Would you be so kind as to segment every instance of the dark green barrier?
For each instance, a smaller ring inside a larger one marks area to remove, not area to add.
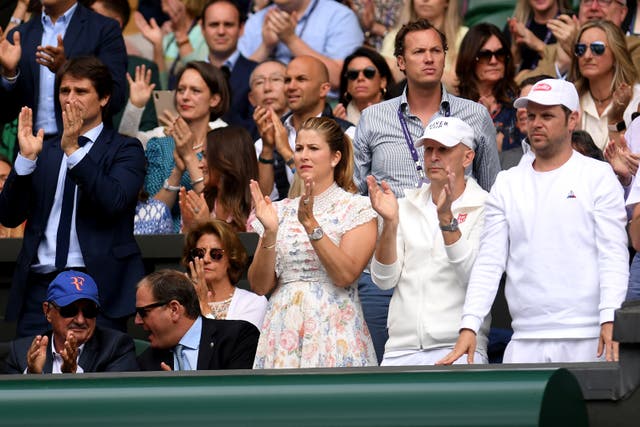
[[[326,373],[293,371],[238,375],[202,373],[154,375],[141,374],[129,376],[117,375],[54,376],[6,377],[0,380],[0,425],[86,427],[117,426],[187,426],[191,427],[218,426],[395,426],[584,426],[588,425],[584,402],[575,378],[566,370],[497,371],[461,370],[418,372],[378,372],[365,369]]]

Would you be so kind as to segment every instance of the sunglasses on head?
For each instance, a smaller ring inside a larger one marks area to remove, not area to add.
[[[207,252],[206,248],[192,248],[189,253],[191,260],[198,258],[204,258]],[[221,260],[224,254],[224,249],[218,248],[210,248],[209,251],[209,255],[212,260],[217,261]]]
[[[370,79],[372,79],[376,74],[376,68],[372,66],[368,66],[363,69],[359,70],[355,69],[349,69],[345,74],[348,80],[354,81],[355,80],[359,77],[360,72],[362,72],[365,78]]]
[[[91,303],[86,305],[80,306],[74,303],[64,306],[59,306],[52,301],[48,303],[58,310],[59,314],[64,318],[71,318],[76,317],[79,311],[82,311],[83,317],[90,319],[96,318],[99,312],[99,308],[95,303]]]
[[[140,317],[144,319],[152,309],[166,305],[169,302],[161,301],[163,302],[158,302],[139,307],[135,307],[135,311]]]
[[[604,54],[606,47],[605,43],[600,41],[595,41],[588,45],[584,43],[577,43],[575,46],[574,53],[577,57],[581,57],[585,54],[587,50],[587,46],[588,46],[592,54],[596,56],[600,56]]]
[[[499,50],[493,51],[485,49],[479,51],[476,57],[476,61],[481,62],[487,62],[487,63],[491,61],[492,57],[495,57],[499,62],[504,62],[507,57],[508,53],[507,49],[501,47]]]

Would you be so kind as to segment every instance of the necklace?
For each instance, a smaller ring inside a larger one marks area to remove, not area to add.
[[[612,98],[613,94],[614,93],[611,93],[606,97],[602,99],[599,99],[595,97],[591,91],[590,92],[590,93],[594,101],[600,106],[602,106]]]

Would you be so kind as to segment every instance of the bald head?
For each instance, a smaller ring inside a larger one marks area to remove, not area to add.
[[[295,115],[302,115],[308,117],[319,115],[324,108],[326,97],[330,89],[329,76],[328,68],[317,58],[310,56],[300,56],[293,59],[287,66],[285,81],[288,106]]]

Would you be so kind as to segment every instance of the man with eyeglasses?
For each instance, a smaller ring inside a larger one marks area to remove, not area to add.
[[[42,309],[52,330],[44,334],[33,337],[20,338],[10,343],[9,354],[7,358],[7,373],[24,374],[138,371],[134,344],[131,337],[121,332],[96,326],[96,318],[100,309],[100,305],[97,285],[91,276],[78,271],[70,270],[58,274],[48,287],[46,301],[42,303]]]
[[[138,285],[136,296],[136,312],[135,323],[149,333],[150,347],[141,354],[138,361],[141,370],[154,371],[185,370],[252,369],[260,331],[252,324],[242,320],[223,320],[204,318],[201,313],[199,300],[193,282],[182,273],[171,270],[160,270],[145,277]]]
[[[348,136],[353,138],[355,130],[353,123],[334,117],[330,106],[326,101],[330,89],[328,69],[323,62],[313,56],[301,56],[293,59],[286,68],[284,86],[288,107],[290,112],[281,118],[266,110],[258,110],[254,116],[261,138],[255,143],[259,164],[259,183],[263,194],[270,194],[272,200],[279,200],[286,198],[295,173],[293,154],[297,132],[306,119],[313,117],[328,117],[334,119]]]
[[[453,352],[438,363],[450,364],[466,354],[469,363],[473,362],[477,339],[476,334],[491,308],[503,271],[507,276],[505,293],[512,319],[513,336],[504,353],[504,363],[541,363],[618,361],[618,345],[613,339],[614,312],[625,299],[629,274],[625,211],[622,187],[608,164],[582,155],[572,149],[571,136],[579,121],[579,96],[573,84],[562,79],[545,79],[535,84],[527,96],[519,98],[514,102],[515,108],[527,108],[529,142],[535,156],[525,156],[519,165],[499,174],[486,202],[484,229],[481,238],[479,252],[471,272],[461,319],[460,334]]]

